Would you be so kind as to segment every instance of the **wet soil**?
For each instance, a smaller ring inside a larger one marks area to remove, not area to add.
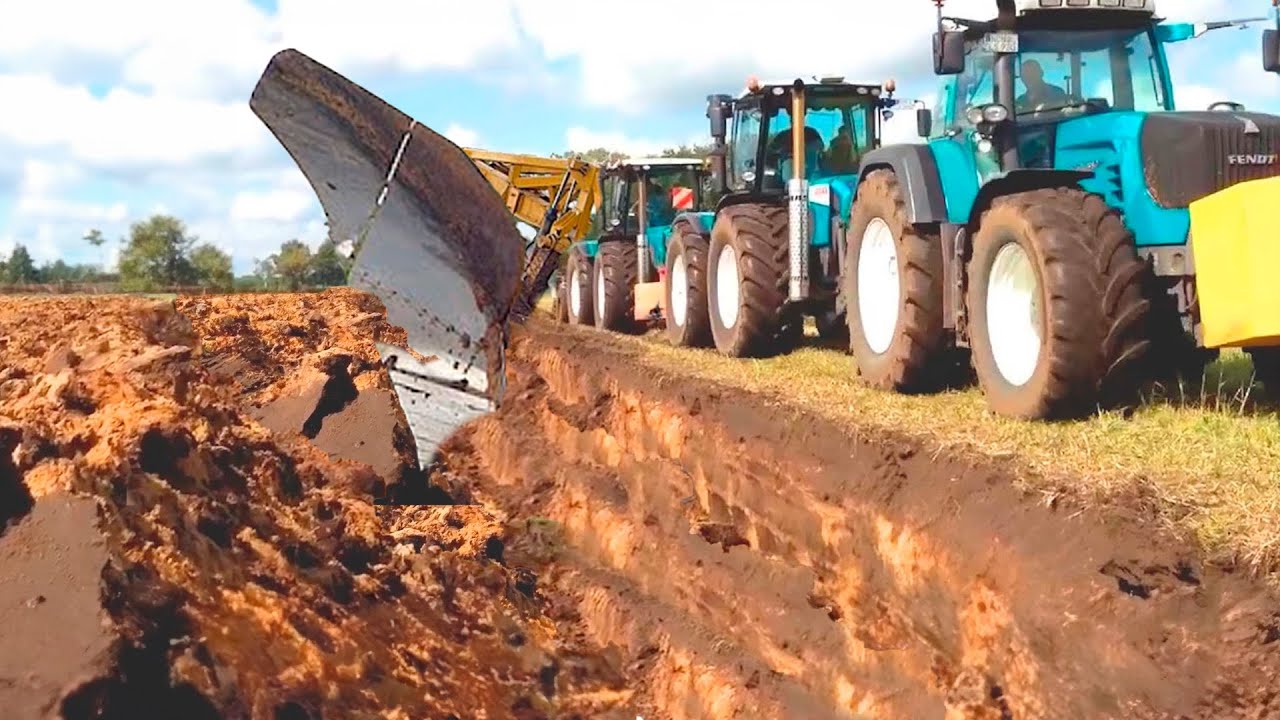
[[[175,304],[113,298],[0,299],[0,687],[5,718],[636,718],[1280,718],[1280,600],[1255,578],[1206,563],[1187,541],[1156,532],[1143,498],[1083,512],[1064,494],[1050,503],[1017,490],[1010,467],[982,464],[891,436],[852,433],[771,401],[646,368],[601,333],[534,321],[514,333],[507,400],[502,410],[463,429],[442,449],[443,468],[428,480],[415,466],[412,442],[372,343],[401,341],[370,296],[338,289],[313,295],[180,298]]]

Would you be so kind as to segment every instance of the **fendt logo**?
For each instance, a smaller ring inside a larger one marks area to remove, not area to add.
[[[1234,154],[1226,156],[1229,165],[1261,166],[1274,164],[1280,159],[1280,155],[1276,154]]]

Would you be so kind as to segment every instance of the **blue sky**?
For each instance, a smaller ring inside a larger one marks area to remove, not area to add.
[[[456,142],[511,152],[545,153],[604,144],[639,154],[705,137],[704,97],[711,92],[737,92],[749,73],[776,78],[834,73],[867,83],[896,77],[903,97],[931,98],[934,80],[927,72],[933,4],[795,0],[786,7],[809,21],[803,34],[759,42],[761,31],[781,33],[779,22],[761,30],[760,19],[782,15],[776,3],[721,0],[637,2],[626,0],[471,0],[468,4],[405,0],[117,0],[111,4],[78,0],[56,4],[27,3],[0,28],[0,93],[19,111],[0,113],[0,254],[21,241],[40,260],[113,261],[80,241],[87,228],[100,228],[113,240],[154,211],[181,216],[195,234],[230,251],[240,272],[293,236],[314,244],[326,234],[319,206],[291,161],[246,105],[256,78],[274,51],[293,46],[334,68]],[[1172,51],[1180,106],[1198,109],[1217,99],[1236,99],[1256,110],[1280,112],[1280,79],[1261,72],[1259,28],[1211,32]],[[1266,0],[1160,0],[1161,15],[1190,21],[1267,14]],[[991,0],[950,0],[947,11],[961,16],[991,16]],[[905,116],[894,132],[910,135],[911,119]],[[693,28],[716,27],[715,36]]]

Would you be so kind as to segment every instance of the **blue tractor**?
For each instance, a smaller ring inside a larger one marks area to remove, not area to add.
[[[1144,381],[1200,371],[1221,346],[1243,347],[1251,353],[1265,385],[1279,384],[1280,300],[1273,282],[1250,280],[1249,268],[1279,259],[1273,225],[1280,189],[1268,179],[1280,176],[1280,117],[1246,111],[1236,103],[1217,103],[1206,111],[1177,111],[1165,48],[1214,28],[1244,24],[1247,20],[1195,25],[1163,22],[1150,0],[998,0],[995,20],[946,18],[939,0],[933,47],[934,70],[943,79],[934,110],[916,110],[923,143],[886,146],[865,154],[846,240],[843,288],[851,349],[864,382],[900,392],[930,391],[944,385],[958,363],[970,366],[993,412],[1023,419],[1077,417],[1131,398]],[[1268,31],[1264,45],[1268,70],[1280,64],[1275,31]]]
[[[705,203],[706,162],[703,158],[635,158],[611,163],[602,169],[602,227],[596,238],[571,245],[567,256],[560,292],[560,318],[572,324],[591,325],[607,330],[634,334],[652,323],[663,322],[668,337],[679,346],[704,346],[710,342],[702,273],[705,262],[707,240],[696,220]]]
[[[879,144],[881,121],[896,102],[892,97],[893,86],[848,83],[838,76],[812,82],[762,83],[752,79],[743,95],[709,95],[707,112],[714,146],[711,157],[721,196],[714,210],[687,217],[688,222],[710,238],[705,268],[708,318],[715,347],[722,353],[733,357],[762,356],[788,351],[802,337],[805,318],[814,317],[820,333],[828,337],[842,333],[839,285],[842,239],[862,159]],[[733,135],[726,140],[730,118]]]

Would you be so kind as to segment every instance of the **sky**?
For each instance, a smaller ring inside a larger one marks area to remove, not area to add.
[[[112,264],[130,224],[162,211],[184,219],[193,234],[228,251],[241,274],[293,237],[314,246],[326,237],[323,212],[299,170],[247,105],[254,84],[274,52],[293,47],[338,71],[460,145],[536,155],[606,146],[637,155],[707,139],[706,94],[739,92],[750,73],[767,80],[835,74],[863,83],[896,79],[900,98],[932,100],[936,84],[929,58],[934,6],[923,0],[790,0],[784,4],[754,0],[468,0],[63,0],[56,2],[0,1],[0,220],[0,255],[22,242],[37,260]],[[1170,49],[1179,108],[1202,109],[1215,100],[1236,100],[1252,110],[1280,113],[1280,79],[1261,70],[1260,24],[1244,30],[1219,30]],[[1266,0],[1158,0],[1164,18],[1195,21],[1265,16],[1272,5]],[[992,0],[950,0],[945,9],[954,16],[991,17]],[[890,121],[885,140],[914,141],[914,117],[907,111]],[[99,251],[81,240],[89,228],[101,229],[112,242]]]

